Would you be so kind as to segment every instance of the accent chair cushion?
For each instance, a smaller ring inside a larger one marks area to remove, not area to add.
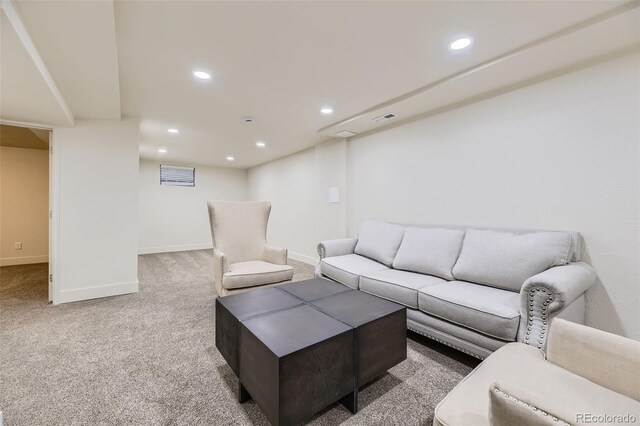
[[[377,261],[387,266],[391,266],[402,241],[405,229],[403,226],[383,222],[366,220],[361,225],[358,232],[358,242],[355,248],[355,253]]]
[[[363,274],[360,279],[360,290],[404,305],[414,309],[418,309],[418,290],[425,287],[447,282],[437,277],[410,272],[391,269],[384,270]]]
[[[471,329],[492,337],[508,341],[516,341],[520,318],[519,307],[520,297],[519,293],[460,281],[454,281],[421,288],[418,293],[418,304],[421,311],[448,321]]]
[[[562,232],[539,232],[520,234],[484,230],[468,229],[464,239],[461,252],[453,269],[453,276],[458,280],[467,281],[515,291],[519,291],[527,279],[552,267],[569,264],[572,254],[572,240],[570,234]]]
[[[291,280],[293,276],[293,268],[288,265],[282,265],[270,263],[262,261],[248,261],[246,262],[241,262],[229,265],[230,270],[223,275],[222,287],[226,289],[234,289],[250,287],[286,281]]]
[[[405,230],[404,237],[393,263],[393,268],[437,276],[449,280],[453,280],[452,270],[460,252],[465,232],[461,230],[434,228],[418,228],[410,227]]]
[[[320,272],[324,275],[334,280],[354,289],[359,289],[359,283],[360,275],[367,273],[390,269],[384,265],[368,258],[355,254],[339,256],[321,259],[320,267]]]
[[[434,411],[434,426],[455,425],[491,426],[489,415],[490,405],[489,389],[493,382],[504,381],[529,384],[530,382],[537,383],[539,380],[532,380],[531,369],[535,363],[536,370],[544,361],[544,353],[540,350],[531,346],[518,343],[510,343],[497,350],[487,358],[459,383],[436,407]]]

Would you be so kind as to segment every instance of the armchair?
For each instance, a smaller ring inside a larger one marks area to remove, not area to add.
[[[522,425],[557,426],[571,424],[611,424],[636,423],[640,416],[640,342],[556,318],[550,324],[546,360],[543,351],[530,345],[519,343],[509,343],[492,354],[454,388],[435,408],[433,426],[475,425],[498,426]]]
[[[293,268],[287,264],[287,250],[268,246],[266,242],[267,225],[271,208],[270,202],[242,202],[208,201],[208,207],[212,236],[214,260],[214,284],[219,297],[247,290],[257,286],[271,285],[291,280],[293,276]]]

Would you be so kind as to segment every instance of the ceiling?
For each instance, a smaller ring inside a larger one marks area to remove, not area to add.
[[[57,84],[75,117],[82,119],[108,119],[117,120],[121,119],[117,53],[115,32],[113,3],[109,1],[20,1],[16,3],[18,11],[44,62],[54,77]],[[54,23],[56,31],[51,31]]]
[[[0,125],[0,146],[9,147],[33,149],[45,150],[49,150],[49,131],[38,129],[31,129],[24,127],[20,127],[5,125]]]
[[[246,168],[313,146],[340,130],[371,131],[371,115],[397,102],[401,120],[557,70],[640,43],[637,15],[626,14],[624,23],[602,27],[599,33],[577,32],[533,46],[535,41],[621,6],[624,2],[609,1],[549,2],[528,1],[332,2],[255,2],[127,1],[61,2],[12,2],[37,51],[74,118],[115,119],[123,115],[140,118],[141,157],[184,163]],[[7,120],[71,126],[46,79],[28,70],[29,51],[20,53],[19,42],[3,18],[2,29],[0,117]],[[459,34],[471,34],[476,42],[468,51],[452,54],[446,45]],[[453,80],[434,91],[421,89],[484,63],[483,72]],[[211,81],[197,81],[191,74],[197,68],[212,72]],[[494,64],[489,61],[515,49],[519,54]],[[326,105],[335,109],[333,115],[322,115],[318,110]],[[242,119],[247,116],[255,117],[255,124],[245,124]],[[257,139],[266,142],[264,149],[254,146]],[[167,128],[179,128],[179,134],[168,134]],[[232,163],[226,160],[228,154],[236,158]]]
[[[46,79],[40,72],[34,63],[30,54],[21,41],[3,9],[0,13],[0,116],[2,120],[11,122],[44,123],[51,125],[68,125],[72,124],[51,91]]]
[[[2,38],[0,42],[0,117],[3,122],[32,124],[45,127],[73,126],[75,119],[120,119],[120,96],[113,5],[111,1],[14,1],[0,0],[0,30]]]

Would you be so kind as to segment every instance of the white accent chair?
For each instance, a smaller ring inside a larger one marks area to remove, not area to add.
[[[287,264],[287,249],[277,248],[268,246],[266,242],[267,225],[271,209],[271,202],[243,202],[209,201],[208,208],[212,235],[214,255],[214,285],[219,296],[223,296],[249,290],[257,286],[273,285],[279,283],[290,281],[293,277],[293,268]]]
[[[640,419],[640,342],[557,318],[552,321],[546,357],[542,350],[520,343],[509,343],[492,354],[450,392],[435,409],[433,426],[507,426],[516,425],[557,426],[572,424],[636,424]]]

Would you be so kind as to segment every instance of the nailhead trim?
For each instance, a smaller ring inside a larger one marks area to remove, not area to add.
[[[552,292],[546,288],[542,287],[535,287],[528,290],[529,296],[527,323],[524,339],[526,344],[531,344],[530,337],[533,333],[537,342],[536,346],[541,349],[546,338],[547,330],[547,326],[548,308],[554,300],[555,298]],[[539,302],[540,310],[539,317],[536,317],[536,314],[534,310],[535,298],[539,292],[542,292],[545,297]],[[539,330],[535,330],[534,325],[536,321],[541,324]]]
[[[535,412],[540,412],[544,416],[550,416],[550,414],[539,408],[523,401],[521,401],[496,387],[492,388],[495,392],[508,399],[512,399],[514,402],[519,403],[530,409]],[[555,416],[551,416],[554,421],[566,426],[570,426],[570,424],[566,422],[561,420]]]
[[[410,330],[428,338],[455,349],[481,360],[484,360],[484,357],[482,357],[463,348],[454,345],[450,343],[437,338],[427,334],[423,332],[410,327],[406,327]]]

